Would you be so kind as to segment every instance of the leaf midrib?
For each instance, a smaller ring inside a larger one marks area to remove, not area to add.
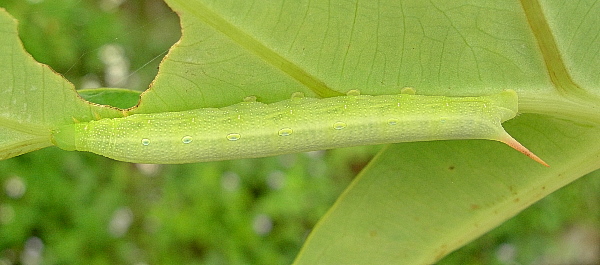
[[[551,29],[543,12],[542,7],[538,0],[520,0],[522,6],[526,17],[532,32],[536,40],[547,70],[548,75],[556,90],[563,96],[570,100],[583,105],[590,105],[591,101],[600,102],[600,97],[592,94],[577,84],[572,78],[561,56],[561,54]]]

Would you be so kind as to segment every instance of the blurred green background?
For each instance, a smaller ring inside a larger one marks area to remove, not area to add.
[[[312,227],[380,147],[372,146],[265,158],[183,165],[142,165],[119,162],[91,154],[70,152],[49,148],[0,162],[0,265],[9,264],[290,264]],[[147,88],[157,71],[158,64],[169,48],[180,36],[177,16],[160,0],[0,0],[1,5],[20,21],[20,35],[26,48],[36,60],[47,64],[70,80],[77,88],[122,87],[141,91]],[[600,260],[600,173],[595,172],[547,197],[496,229],[442,260],[441,264],[592,264]]]

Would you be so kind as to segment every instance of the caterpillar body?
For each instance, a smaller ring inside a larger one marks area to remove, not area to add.
[[[319,99],[295,95],[290,99],[270,104],[255,101],[243,102],[223,108],[205,108],[187,111],[147,114],[136,114],[122,118],[107,118],[93,121],[62,126],[52,131],[52,142],[64,150],[88,151],[121,161],[141,163],[175,164],[270,156],[282,154],[363,145],[420,141],[463,139],[489,139],[505,143],[543,165],[547,164],[520,144],[505,131],[501,123],[516,116],[518,109],[518,99],[515,91],[507,90],[490,96],[466,97],[429,96],[406,94],[371,96],[352,91],[345,96]]]

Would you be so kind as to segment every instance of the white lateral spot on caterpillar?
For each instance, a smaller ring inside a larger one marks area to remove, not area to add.
[[[285,128],[280,130],[279,130],[278,134],[281,136],[288,136],[292,134],[293,132],[294,131],[290,128]]]
[[[141,141],[142,145],[147,146],[150,144],[150,140],[146,138],[143,138]]]
[[[335,124],[334,122],[333,128],[337,130],[341,130],[345,128],[347,125],[346,123],[342,122],[336,122]]]
[[[399,122],[399,120],[397,119],[389,119],[388,122],[389,125],[397,125]]]
[[[190,136],[184,136],[182,139],[182,141],[184,144],[188,144],[192,142],[193,138]]]
[[[226,138],[230,141],[236,141],[240,139],[241,137],[241,135],[237,133],[231,133],[226,136]]]

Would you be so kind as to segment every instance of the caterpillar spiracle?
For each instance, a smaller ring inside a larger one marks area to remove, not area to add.
[[[294,95],[290,99],[270,104],[253,101],[244,102],[221,108],[205,108],[185,111],[147,114],[136,114],[121,118],[107,118],[61,126],[52,131],[52,140],[55,145],[66,150],[88,151],[121,161],[141,163],[175,164],[270,156],[282,154],[353,146],[405,142],[462,139],[486,139],[500,141],[523,153],[543,165],[548,166],[545,162],[519,143],[504,130],[501,123],[516,116],[518,109],[518,97],[514,90],[506,90],[500,93],[486,96],[464,97],[428,96],[406,93],[376,96],[362,95],[355,89],[343,96],[319,99]]]

